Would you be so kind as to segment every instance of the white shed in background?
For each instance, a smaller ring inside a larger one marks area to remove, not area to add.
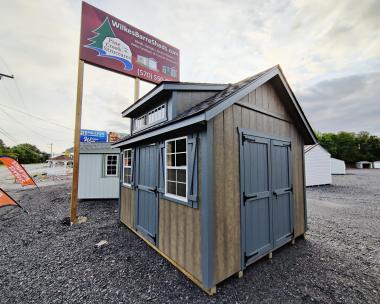
[[[119,195],[119,157],[120,149],[116,148],[111,148],[111,143],[104,142],[100,143],[81,143],[80,148],[79,182],[78,191],[78,199],[118,199]]]
[[[304,150],[305,156],[305,172],[306,186],[310,186],[325,185],[332,183],[331,170],[331,155],[322,147],[318,144],[313,145],[305,146]]]
[[[380,161],[377,161],[373,162],[373,168],[378,169],[380,169]]]
[[[331,158],[331,174],[336,175],[342,175],[346,174],[346,166],[344,161],[339,159]]]
[[[373,168],[373,163],[368,161],[358,161],[360,162],[356,162],[355,166],[357,167],[355,168],[362,169],[369,169]]]

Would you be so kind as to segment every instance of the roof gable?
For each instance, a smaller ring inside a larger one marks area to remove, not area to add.
[[[300,132],[306,144],[312,145],[317,143],[316,137],[308,121],[288,83],[279,65],[273,67],[252,76],[234,84],[226,85],[224,89],[182,113],[170,121],[144,132],[139,133],[140,138],[144,134],[145,139],[163,132],[158,132],[158,128],[168,129],[163,127],[170,125],[185,127],[192,124],[195,120],[190,118],[197,116],[200,117],[197,121],[198,123],[200,118],[207,121],[212,119],[217,115],[240,100],[248,94],[267,82],[271,80],[284,105],[287,110],[291,110],[294,120],[297,124],[297,128]],[[124,141],[127,145],[133,138],[133,143],[138,140],[132,135],[116,143],[116,146],[121,146]],[[154,132],[150,135],[148,134]]]
[[[139,108],[146,104],[146,102],[158,97],[166,92],[177,91],[215,91],[215,92],[223,90],[226,88],[227,84],[202,83],[178,82],[162,82],[155,87],[134,103],[122,112],[122,117],[129,117],[133,112],[138,111]]]

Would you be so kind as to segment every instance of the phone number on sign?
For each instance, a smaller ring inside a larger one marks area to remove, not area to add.
[[[165,80],[162,76],[156,75],[150,72],[145,71],[140,69],[137,70],[137,75],[142,78],[150,80],[154,82],[160,82]]]

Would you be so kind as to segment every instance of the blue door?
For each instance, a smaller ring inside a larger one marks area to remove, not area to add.
[[[273,231],[274,247],[278,247],[289,241],[292,237],[293,233],[293,211],[292,196],[291,167],[291,156],[290,143],[285,141],[271,140],[271,151],[272,185],[273,219]]]
[[[136,186],[137,201],[136,216],[136,228],[141,233],[150,241],[156,245],[156,241],[158,218],[158,150],[157,145],[149,145],[147,146],[136,148],[136,166],[137,170],[136,175],[137,175]]]
[[[241,174],[242,208],[241,216],[242,244],[242,262],[244,266],[260,258],[267,253],[289,241],[293,235],[293,221],[291,167],[291,157],[290,142],[252,135],[243,133],[241,139],[240,170]]]
[[[245,230],[244,239],[245,247],[244,258],[246,262],[254,260],[271,250],[273,244],[272,237],[272,216],[271,193],[270,166],[270,140],[266,138],[244,135],[242,146],[243,165],[241,166],[243,178],[243,202],[244,214]]]

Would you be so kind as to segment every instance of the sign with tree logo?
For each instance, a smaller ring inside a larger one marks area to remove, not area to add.
[[[87,63],[93,64],[107,69],[142,79],[152,83],[159,83],[162,81],[179,81],[179,61],[180,53],[178,49],[102,11],[84,2],[82,3],[82,17],[80,51],[80,59]]]

